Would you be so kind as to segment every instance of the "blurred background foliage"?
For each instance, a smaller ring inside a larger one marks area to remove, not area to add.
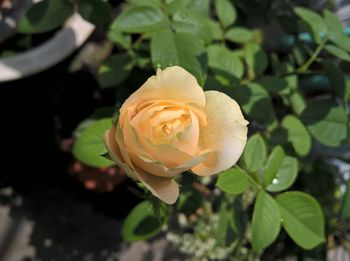
[[[144,188],[140,185],[128,184],[129,190],[122,199],[128,207],[119,218],[125,219],[121,232],[124,241],[147,240],[161,233],[184,253],[196,260],[274,260],[292,257],[302,260],[325,260],[328,251],[340,246],[350,251],[350,130],[349,116],[350,84],[349,72],[350,68],[350,17],[344,16],[341,8],[350,6],[347,1],[231,0],[128,0],[123,2],[95,0],[45,0],[31,6],[17,24],[17,35],[1,44],[0,61],[38,46],[54,35],[70,16],[77,12],[85,19],[97,27],[86,44],[58,66],[68,75],[63,81],[54,69],[43,73],[51,76],[46,87],[54,120],[52,135],[65,155],[74,155],[72,173],[83,172],[86,178],[80,176],[78,180],[89,190],[114,191],[125,184],[125,174],[113,166],[113,162],[100,156],[106,153],[102,138],[119,106],[158,68],[180,65],[193,74],[205,90],[220,90],[238,101],[249,123],[249,138],[243,155],[237,166],[212,177],[198,178],[187,172],[180,176],[181,194],[176,206],[168,207],[142,192]],[[120,199],[114,198],[108,202],[108,209],[120,204]],[[53,166],[60,164],[67,169],[67,161],[50,160]],[[140,195],[144,195],[147,200],[140,202]],[[6,16],[6,8],[2,8],[2,16]]]

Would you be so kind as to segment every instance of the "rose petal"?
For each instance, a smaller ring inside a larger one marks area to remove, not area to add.
[[[105,132],[104,141],[107,148],[109,154],[112,159],[116,162],[118,166],[124,169],[127,175],[131,178],[138,180],[137,176],[134,173],[134,172],[128,165],[124,160],[122,155],[118,144],[116,141],[116,129],[114,126],[110,129],[109,129]]]
[[[202,154],[195,156],[188,161],[185,162],[175,168],[168,168],[161,163],[162,162],[155,161],[151,162],[144,158],[139,155],[138,155],[131,151],[128,151],[129,153],[130,158],[134,165],[150,174],[162,177],[173,177],[178,175],[185,171],[186,171],[202,162],[207,156],[208,153],[204,150]]]
[[[126,171],[128,175],[142,182],[146,187],[146,188],[150,190],[152,194],[162,200],[168,204],[173,204],[177,200],[179,193],[179,188],[176,182],[169,178],[155,176],[147,173],[134,165],[131,160],[129,153],[126,149],[123,143],[123,136],[121,128],[118,123],[115,132],[115,137],[116,141],[119,146],[120,154],[126,164],[119,165]]]
[[[129,153],[130,158],[134,165],[143,170],[153,175],[170,178],[175,176],[179,174],[185,170],[182,169],[170,169],[165,167],[161,162],[155,161],[151,162],[144,158],[131,151],[128,151]]]
[[[178,135],[177,134],[178,138],[179,139],[174,142],[174,146],[180,150],[192,155],[194,155],[198,148],[199,133],[200,133],[198,120],[195,114],[191,112],[191,124],[188,128]]]
[[[174,204],[176,201],[179,195],[179,187],[177,183],[173,180],[169,178],[167,178],[151,175],[137,168],[136,172],[139,178],[146,187],[150,190],[152,194],[168,204]]]
[[[203,148],[210,148],[214,150],[214,152],[209,153],[208,157],[200,164],[191,169],[196,174],[202,176],[206,176],[214,174],[229,168],[230,167],[235,164],[241,155],[245,146],[247,138],[247,125],[248,123],[244,118],[238,104],[231,98],[225,94],[217,91],[206,91],[205,94],[207,103],[205,108],[207,115],[207,119],[208,123],[206,127],[201,130],[200,139],[200,146]]]
[[[177,66],[169,67],[162,71],[158,68],[157,75],[151,77],[135,92],[125,101],[120,110],[121,120],[124,124],[124,118],[126,115],[125,110],[131,106],[141,104],[146,101],[153,100],[174,100],[178,102],[193,103],[198,105],[203,108],[205,107],[205,96],[203,91],[196,81],[195,77],[182,68]]]
[[[152,161],[150,162],[157,161],[146,151],[145,151],[139,139],[135,129],[130,125],[129,121],[126,121],[123,130],[124,145],[130,150],[134,152],[138,155],[143,157],[144,158],[148,159],[148,161]]]
[[[193,157],[191,154],[184,152],[180,150],[171,144],[154,144],[150,138],[143,136],[144,132],[139,128],[138,129],[137,124],[132,124],[134,123],[129,124],[128,119],[123,126],[125,126],[124,131],[129,139],[126,140],[126,144],[129,150],[134,152],[138,155],[140,155],[157,162],[161,162],[163,164],[168,168],[175,168],[185,162],[189,160]],[[130,139],[131,131],[125,131],[128,127],[132,128],[137,138],[137,142],[135,142],[136,138]],[[151,156],[145,156],[145,152]],[[134,129],[132,125],[137,126]],[[139,142],[140,146],[137,146]]]
[[[105,133],[104,138],[104,142],[106,147],[108,151],[109,156],[115,161],[121,161],[122,157],[118,146],[115,141],[113,141],[114,136],[115,138],[115,129],[114,127],[110,129],[108,129]]]
[[[187,161],[189,161],[193,156],[174,147],[173,145],[169,144],[154,144],[150,141],[149,140],[145,140],[144,139],[143,144],[145,148],[152,156],[154,158],[158,161],[163,163],[167,168],[175,168]]]

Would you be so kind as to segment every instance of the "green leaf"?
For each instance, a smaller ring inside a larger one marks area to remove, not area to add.
[[[249,138],[247,142],[246,147],[243,154],[243,158],[247,168],[250,172],[255,172],[259,170],[262,167],[266,160],[267,155],[267,151],[265,142],[263,138],[262,138],[260,134],[255,134]]]
[[[239,86],[232,89],[232,95],[238,102],[242,107],[244,112],[249,116],[249,118],[261,124],[269,124],[273,122],[275,118],[275,114],[273,108],[270,97],[267,91],[262,87],[258,84],[254,83],[249,84],[244,86]]]
[[[136,33],[146,33],[161,29],[166,26],[166,18],[163,12],[159,9],[147,6],[136,6],[127,9],[120,14],[114,21],[110,29],[116,30],[121,32]]]
[[[344,74],[337,64],[333,61],[326,59],[322,60],[322,65],[328,78],[329,78],[330,84],[334,92],[337,96],[343,100],[346,99],[345,95],[345,91],[346,87],[345,78]]]
[[[188,7],[192,1],[193,0],[165,0],[165,5],[166,9],[169,13],[173,14],[179,11],[186,9],[188,9]],[[134,0],[136,1],[138,0]]]
[[[325,23],[322,17],[313,11],[309,9],[301,7],[296,7],[295,6],[294,11],[309,27],[313,37],[314,38],[316,43],[321,43],[321,38],[320,34],[322,34],[326,35],[328,31]]]
[[[336,46],[331,44],[326,44],[324,48],[327,52],[340,59],[346,61],[350,61],[350,57],[349,53],[348,53],[342,49],[337,47]]]
[[[295,46],[294,46],[292,50],[293,54],[293,55],[298,66],[303,66],[301,65],[305,64],[306,60],[306,54],[302,47],[298,45],[297,45]]]
[[[81,132],[74,145],[73,149],[73,153],[76,158],[85,164],[94,167],[103,167],[115,165],[113,161],[108,160],[101,156],[107,152],[104,142],[104,134],[107,129],[111,127],[112,120],[110,118],[106,118],[97,121],[89,126]]]
[[[347,125],[348,120],[346,112],[343,107],[337,105],[328,100],[315,100],[310,102],[308,106],[302,113],[301,116],[302,121],[305,123],[308,129],[311,133],[313,137],[321,143],[328,146],[338,146],[342,144],[347,138],[347,134],[348,130]]]
[[[131,43],[132,43],[131,39],[131,35],[127,34],[124,34],[116,30],[111,28],[108,32],[107,35],[108,39],[112,42],[119,45],[120,46],[127,50],[131,48]]]
[[[296,74],[294,74],[292,72],[295,70],[294,66],[293,66],[289,63],[286,63],[282,64],[283,73],[291,73],[291,75],[284,77],[284,78],[288,84],[288,88],[291,92],[287,95],[288,99],[289,105],[295,114],[300,115],[303,110],[305,109],[306,105],[306,103],[303,96],[300,91],[299,88],[298,78]]]
[[[219,80],[223,85],[231,86],[232,82],[236,81],[242,77],[244,72],[244,68],[242,63],[238,57],[233,52],[226,48],[222,46],[218,45],[212,45],[207,48],[208,58],[208,66],[211,68],[215,75],[215,78]]]
[[[331,12],[325,9],[324,14],[324,18],[326,25],[328,29],[328,38],[335,44],[341,48],[347,51],[350,51],[350,38],[345,34],[343,26],[340,21],[338,16],[334,13]]]
[[[224,38],[222,29],[221,28],[219,23],[215,21],[211,20],[208,21],[209,31],[210,29],[212,39],[217,40],[222,40]]]
[[[345,90],[346,88],[345,77],[342,71],[339,67],[335,62],[331,60],[326,59],[322,61],[322,65],[329,80],[332,88],[335,94],[342,99],[346,100]]]
[[[349,219],[350,217],[350,178],[347,180],[346,191],[342,199],[342,206],[340,212],[340,218],[343,220]]]
[[[70,1],[66,0],[45,0],[47,1],[42,1],[33,5],[21,19],[17,27],[17,31],[21,33],[30,33],[32,34],[37,33],[41,33],[49,31],[61,26],[73,13],[73,5]]]
[[[212,0],[193,0],[189,1],[188,9],[189,9],[193,12],[195,12],[200,15],[206,18],[209,18],[210,12],[210,1]]]
[[[267,186],[266,189],[271,192],[277,192],[285,190],[292,186],[295,181],[297,177],[298,171],[298,163],[297,159],[294,158],[289,156],[286,156],[281,163],[281,164],[275,177],[273,178],[272,183]]]
[[[287,130],[288,134],[288,140],[292,145],[296,153],[300,156],[305,156],[310,152],[312,140],[306,128],[303,124],[298,118],[293,115],[288,115],[283,118],[282,122],[282,126]]]
[[[280,146],[276,146],[271,153],[268,158],[264,174],[264,187],[266,187],[271,184],[277,175],[283,160],[285,158],[285,154],[283,148]]]
[[[195,76],[201,85],[203,84],[205,77],[205,62],[203,58],[205,58],[204,53],[204,45],[198,41],[194,35],[186,33],[175,33],[169,30],[164,30],[152,34],[151,43],[151,55],[153,64],[155,68],[163,68],[174,65],[178,65],[183,67]]]
[[[107,107],[100,107],[96,109],[95,110],[91,115],[86,118],[81,122],[78,125],[74,130],[73,132],[73,136],[74,138],[78,138],[84,130],[96,122],[101,119],[110,117],[112,114],[114,119],[116,116],[116,112],[114,106],[109,106]]]
[[[266,68],[268,64],[268,60],[265,52],[261,49],[260,45],[250,42],[252,43],[247,43],[244,48],[244,54],[245,58],[248,68],[248,73],[250,77],[250,78],[254,78],[256,74],[259,74],[263,72]]]
[[[293,90],[293,92],[289,95],[289,99],[290,105],[292,109],[295,114],[300,115],[305,108],[306,107],[306,103],[304,97],[299,90]]]
[[[265,76],[261,78],[260,78],[258,82],[262,86],[268,91],[272,93],[284,93],[288,87],[288,82],[284,79],[279,77],[273,76]]]
[[[150,205],[148,201],[143,201],[136,206],[129,214],[126,218],[123,224],[122,231],[122,236],[125,241],[129,242],[149,239],[157,235],[161,230],[162,225],[154,214]]]
[[[225,38],[230,41],[237,43],[245,43],[250,41],[253,39],[253,35],[252,32],[245,28],[241,27],[236,27],[229,29],[225,34]]]
[[[127,2],[131,3],[137,6],[147,6],[157,8],[157,7],[161,7],[161,0],[127,0]]]
[[[127,54],[117,54],[110,56],[101,66],[99,70],[98,77],[98,81],[101,87],[104,88],[115,87],[122,82],[128,77],[130,72],[132,68],[132,64],[131,59]]]
[[[247,172],[246,174],[243,170],[236,168],[232,168],[227,170],[220,173],[218,179],[215,185],[223,191],[229,194],[236,195],[242,193],[247,189],[248,185]]]
[[[287,192],[277,196],[276,200],[282,217],[282,224],[288,234],[296,244],[305,249],[311,249],[325,241],[325,228],[324,217],[319,203],[311,196],[302,192]]]
[[[226,0],[216,0],[215,3],[215,7],[217,15],[223,27],[227,27],[231,25],[236,21],[237,15],[236,10],[232,3],[230,1]]]
[[[205,43],[209,43],[211,40],[211,33],[209,25],[209,19],[206,18],[197,13],[190,10],[182,10],[178,12],[176,12],[173,16],[173,21],[172,25],[176,32],[185,33],[190,33],[202,40]]]
[[[261,251],[272,243],[277,237],[279,233],[280,229],[280,215],[278,207],[274,199],[270,195],[263,191],[259,191],[255,204],[253,213],[252,224],[252,241],[253,249],[257,252]]]
[[[108,24],[111,18],[111,11],[110,7],[107,2],[103,2],[102,0],[80,0],[76,3],[78,3],[78,11],[81,16],[86,20],[92,23],[98,25]]]

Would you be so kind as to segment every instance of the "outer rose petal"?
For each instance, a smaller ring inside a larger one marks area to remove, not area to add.
[[[147,188],[151,191],[153,195],[157,197],[163,201],[168,204],[174,204],[176,201],[179,195],[179,188],[177,183],[173,180],[169,178],[165,178],[157,176],[151,175],[141,170],[137,169],[135,173],[137,173],[138,177]]]
[[[151,100],[173,100],[178,102],[193,103],[198,105],[203,108],[205,107],[205,96],[203,91],[196,81],[195,77],[182,68],[177,66],[167,68],[163,71],[159,69],[157,71],[157,75],[151,77],[135,92],[125,101],[120,110],[121,122],[124,122],[124,118],[126,115],[126,109],[131,106],[141,104],[146,101]]]
[[[206,127],[201,130],[200,139],[200,146],[203,148],[210,148],[214,150],[202,163],[191,169],[196,174],[202,176],[206,176],[214,174],[224,170],[235,164],[241,155],[245,146],[247,138],[247,125],[248,123],[244,118],[238,104],[235,101],[225,94],[217,91],[206,91],[205,94],[207,103],[205,110],[206,110],[208,123]]]
[[[207,155],[208,152],[204,151],[200,154],[196,156],[195,156],[188,161],[180,165],[175,168],[168,168],[161,163],[162,162],[155,161],[151,162],[147,159],[145,159],[131,151],[128,151],[129,153],[130,158],[134,164],[135,165],[150,174],[157,176],[170,178],[176,176],[181,173],[188,170],[194,166],[197,165],[202,162]]]
[[[172,204],[176,202],[179,194],[179,188],[176,182],[169,178],[160,177],[151,175],[140,169],[134,166],[130,160],[128,153],[123,146],[118,146],[122,141],[122,135],[121,131],[117,125],[117,129],[114,125],[111,129],[107,130],[105,134],[105,144],[112,159],[115,160],[120,167],[123,168],[130,177],[140,181],[151,191],[153,195],[159,198],[168,204]]]
[[[128,176],[131,178],[138,180],[133,171],[124,160],[120,150],[119,147],[118,143],[116,141],[116,129],[114,126],[110,129],[109,129],[105,132],[104,141],[108,151],[109,155],[118,165],[119,166],[124,169]]]

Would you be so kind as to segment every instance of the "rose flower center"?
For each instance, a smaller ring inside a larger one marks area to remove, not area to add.
[[[152,131],[152,135],[153,141],[156,141],[156,143],[167,143],[171,142],[179,135],[190,126],[191,122],[191,116],[189,110],[185,108],[180,108],[177,106],[170,106],[164,108],[161,110],[154,113],[150,119],[150,123]]]

